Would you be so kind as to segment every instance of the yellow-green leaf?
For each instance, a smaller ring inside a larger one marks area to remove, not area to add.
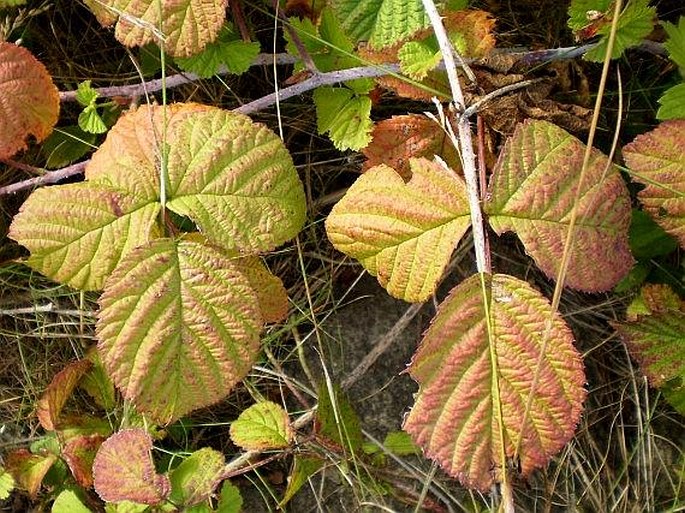
[[[57,429],[59,418],[63,407],[81,378],[92,366],[92,362],[85,359],[70,364],[54,376],[50,384],[37,403],[36,408],[37,416],[41,425],[45,430],[52,431]]]
[[[279,405],[270,401],[262,401],[251,406],[242,412],[239,416],[231,425],[230,431],[231,439],[235,444],[246,450],[266,450],[287,447],[293,439],[294,433],[290,424],[287,412]]]
[[[171,492],[169,499],[176,505],[187,507],[200,503],[209,498],[220,481],[225,462],[224,455],[213,449],[206,447],[192,453],[170,474]]]
[[[440,307],[411,362],[408,373],[420,384],[416,401],[405,421],[404,428],[429,457],[437,461],[447,473],[459,479],[464,485],[486,491],[495,482],[500,482],[508,462],[501,460],[501,455],[520,461],[523,476],[544,465],[572,436],[580,416],[585,395],[583,366],[580,355],[573,346],[572,333],[559,314],[553,311],[549,302],[526,282],[507,275],[474,275],[455,287]],[[484,290],[491,322],[491,347],[483,295]],[[551,318],[550,340],[545,344],[543,338]]]
[[[356,95],[353,90],[346,87],[319,87],[314,92],[313,97],[317,112],[317,127],[320,134],[328,134],[335,146],[340,150],[352,149],[359,150],[367,146],[371,140],[370,134],[373,124],[370,117],[371,101],[369,97]]]
[[[470,224],[464,181],[451,170],[426,159],[410,159],[411,179],[407,182],[392,168],[382,165],[372,168],[358,179],[333,209],[326,222],[327,235],[337,249],[359,260],[372,275],[377,276],[380,283],[393,296],[412,302],[425,301],[434,292],[453,251]]]

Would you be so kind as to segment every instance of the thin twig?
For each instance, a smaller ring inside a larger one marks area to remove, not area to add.
[[[27,189],[43,185],[52,184],[56,183],[64,179],[83,173],[89,161],[83,161],[58,170],[49,172],[41,176],[33,178],[2,187],[0,187],[0,196],[11,194]]]
[[[38,168],[24,163],[15,161],[10,159],[0,159],[0,163],[3,163],[9,166],[17,169],[34,175],[41,176],[47,172],[47,170],[42,168]]]

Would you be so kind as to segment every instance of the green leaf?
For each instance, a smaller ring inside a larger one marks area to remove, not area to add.
[[[167,477],[156,473],[151,453],[152,445],[152,439],[147,432],[138,428],[120,431],[109,438],[102,444],[95,458],[93,469],[95,490],[102,499],[109,502],[131,501],[150,505],[161,504],[169,495],[170,485]]]
[[[132,401],[139,410],[147,413],[160,424],[169,423],[195,409],[215,403],[226,396],[247,373],[258,353],[262,323],[258,300],[239,264],[206,245],[184,240],[158,239],[149,244],[138,248],[125,257],[107,281],[100,303],[101,307],[97,322],[98,348],[104,365],[124,397]]]
[[[649,0],[629,0],[619,15],[617,30],[611,58],[616,59],[620,57],[626,49],[639,45],[642,41],[654,28],[656,17],[656,7],[649,7]],[[597,34],[602,36],[597,45],[585,54],[584,59],[594,62],[602,62],[605,56],[609,34],[611,30],[611,19],[615,5],[607,0],[574,0],[569,10],[572,20],[569,24],[577,33],[593,23],[588,17],[588,12],[597,12],[602,15],[601,22],[597,23],[597,28],[590,36]],[[586,20],[583,26],[583,16]]]
[[[486,491],[496,482],[501,482],[506,463],[500,455],[519,460],[524,477],[543,465],[569,441],[581,416],[585,379],[581,357],[573,346],[573,335],[561,317],[543,296],[526,282],[506,275],[474,275],[455,287],[439,308],[410,364],[409,373],[420,384],[416,401],[404,423],[404,428],[429,457],[437,461],[448,474],[459,479],[466,486]],[[543,338],[550,320],[549,343],[544,343]],[[485,307],[486,300],[490,319],[489,331]]]
[[[0,9],[3,9],[8,7],[12,7],[24,5],[26,2],[26,0],[0,0]]]
[[[677,242],[671,237],[645,212],[638,210],[633,210],[629,235],[631,252],[636,259],[641,260],[648,260],[660,256],[669,254],[676,250],[678,246]]]
[[[32,253],[27,261],[28,265],[54,280],[84,290],[97,290],[102,288],[104,281],[124,255],[134,248],[157,236],[160,230],[156,223],[161,205],[144,197],[138,197],[126,191],[103,184],[87,182],[37,189],[24,203],[10,226],[9,236],[27,248]]]
[[[428,72],[436,68],[441,61],[442,55],[434,38],[430,38],[422,41],[411,41],[404,44],[398,52],[400,63],[401,71],[416,80],[423,80],[428,74]]]
[[[111,380],[107,374],[101,361],[97,351],[90,350],[86,358],[93,363],[92,368],[84,375],[78,386],[85,391],[103,410],[110,411],[114,409],[116,405],[116,398],[114,386]]]
[[[241,41],[230,27],[223,26],[216,40],[206,46],[203,51],[190,57],[174,59],[178,66],[185,71],[194,73],[202,78],[209,78],[219,73],[223,64],[230,73],[239,75],[247,71],[260,51],[260,43]]]
[[[664,44],[664,48],[668,51],[670,59],[677,64],[681,71],[681,73],[685,72],[685,16],[680,16],[676,25],[666,22],[662,22],[662,25],[668,36],[667,40]]]
[[[105,508],[106,513],[146,513],[150,511],[149,506],[145,504],[141,504],[130,501],[121,501],[123,502],[111,503],[106,503]]]
[[[67,489],[61,492],[57,497],[52,506],[52,513],[91,513],[90,509],[86,507],[73,490]]]
[[[47,69],[26,49],[11,43],[0,41],[0,98],[2,98],[2,114],[0,118],[0,158],[9,158],[19,151],[27,148],[26,139],[32,135],[39,143],[47,137],[58,120],[60,105],[58,91]]]
[[[318,133],[323,134],[327,133],[338,150],[359,150],[368,145],[371,139],[370,135],[373,125],[370,114],[372,104],[370,98],[366,96],[357,96],[352,90],[345,87],[319,87],[314,92],[314,102],[316,106]]]
[[[0,500],[4,500],[8,498],[15,486],[15,481],[12,475],[0,466]]]
[[[283,509],[287,503],[291,500],[307,481],[321,469],[325,461],[318,457],[309,456],[304,456],[297,454],[294,457],[294,462],[287,481],[287,486],[283,498],[279,503],[279,508]]]
[[[252,122],[247,116],[219,109],[206,109],[177,123],[168,135],[169,151],[169,200],[167,204],[169,209],[192,220],[208,240],[230,251],[236,250],[247,253],[268,251],[295,237],[303,225],[306,217],[304,190],[289,153],[277,135],[263,125]]]
[[[185,507],[194,505],[207,500],[220,482],[225,462],[224,455],[215,450],[206,447],[194,452],[179,465],[170,475],[171,491],[169,498],[175,505]]]
[[[238,487],[237,487],[228,481],[224,481],[220,494],[216,513],[240,513],[242,510],[243,500]]]
[[[387,434],[383,443],[384,447],[397,456],[403,456],[416,455],[421,453],[420,449],[412,440],[408,433],[401,431],[395,431]]]
[[[678,119],[685,118],[685,83],[681,83],[666,90],[662,96],[658,100],[660,106],[656,114],[657,119],[661,120]]]
[[[91,87],[91,80],[87,80],[78,84],[78,87],[76,93],[76,99],[82,107],[87,107],[93,105],[99,96],[99,94],[96,90]]]
[[[362,2],[355,0],[332,0],[330,4],[342,24],[343,29],[355,42],[368,40],[372,47],[377,49],[388,46],[408,37],[419,30],[428,26],[429,21],[421,0],[366,0]]]
[[[46,159],[45,167],[52,169],[64,167],[79,159],[88,153],[94,146],[97,139],[96,134],[85,132],[77,125],[56,128],[49,137],[45,140],[41,146],[41,153]]]
[[[685,247],[685,139],[683,135],[685,128],[685,120],[671,120],[662,123],[655,129],[639,136],[623,148],[623,155],[627,166],[631,172],[631,177],[634,181],[644,184],[645,188],[638,193],[638,198],[644,206],[644,210],[668,233],[677,239],[681,247]]]
[[[339,386],[333,385],[332,390],[322,384],[318,392],[318,405],[316,413],[317,425],[317,435],[337,444],[345,452],[355,453],[361,450],[363,446],[363,438],[360,420],[349,399]]]
[[[470,218],[464,183],[454,172],[426,159],[410,159],[412,178],[406,183],[395,170],[383,165],[373,168],[361,176],[332,210],[326,222],[326,230],[329,238],[337,249],[359,260],[371,274],[377,276],[380,283],[393,296],[411,302],[423,302],[433,294],[455,247],[469,226]]]
[[[242,412],[239,416],[231,425],[230,431],[231,439],[234,443],[245,450],[266,450],[283,448],[289,446],[293,438],[294,433],[289,421],[287,412],[279,405],[270,401],[262,401],[251,406]]]
[[[564,250],[569,251],[570,259],[565,285],[589,292],[605,291],[613,287],[632,267],[633,262],[628,243],[628,232],[631,215],[630,197],[622,177],[604,155],[593,149],[581,188],[577,208],[578,215],[572,248],[564,247],[585,150],[583,143],[562,129],[548,122],[529,120],[519,125],[499,156],[490,180],[487,200],[484,207],[492,227],[498,234],[509,231],[516,232],[528,252],[549,278],[556,279]]]
[[[165,50],[173,57],[188,57],[201,51],[211,42],[215,40],[225,20],[226,0],[182,0],[169,3],[161,3],[157,0],[144,0],[133,2],[129,0],[83,0],[104,27],[116,24],[114,35],[118,41],[127,46],[143,46],[151,42],[157,42],[163,37]]]
[[[90,361],[84,359],[70,364],[54,376],[50,384],[36,404],[36,413],[41,425],[45,430],[52,431],[56,430],[61,412],[64,405],[72,393],[82,376],[91,368],[92,364]]]
[[[681,414],[685,414],[685,312],[681,301],[675,308],[670,304],[650,305],[652,310],[644,315],[639,315],[635,321],[623,323],[614,323],[613,325],[627,346],[632,357],[638,361],[641,370],[652,386],[663,389],[667,399]]]
[[[79,114],[78,121],[79,127],[86,132],[96,134],[105,133],[108,128],[98,113],[95,104],[84,107],[86,108]]]

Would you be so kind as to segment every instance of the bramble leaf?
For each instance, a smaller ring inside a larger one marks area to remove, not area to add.
[[[408,37],[417,31],[427,26],[429,21],[422,4],[421,0],[368,0],[361,2],[357,0],[331,0],[331,5],[347,34],[355,41],[367,41],[376,49],[388,46]]]
[[[456,477],[465,485],[485,491],[502,479],[503,468],[500,454],[519,459],[523,476],[546,463],[572,436],[580,416],[586,392],[583,387],[585,380],[580,356],[573,346],[573,335],[558,313],[552,311],[550,303],[526,282],[506,275],[483,275],[494,347],[489,344],[481,275],[474,275],[458,285],[441,305],[411,362],[408,372],[420,385],[415,404],[405,420],[404,427],[429,457],[437,461],[449,475]],[[551,319],[550,342],[543,343],[547,322]],[[499,400],[492,390],[499,390]],[[531,409],[525,414],[528,403]]]
[[[40,488],[43,479],[52,466],[58,459],[56,455],[51,453],[39,454],[33,454],[25,449],[19,449],[8,454],[5,458],[5,468],[12,476],[16,482],[16,485],[26,490],[31,497],[35,498]]]
[[[85,107],[83,111],[79,114],[78,121],[79,127],[86,132],[96,134],[105,133],[108,128],[100,116],[94,104]]]
[[[429,38],[422,41],[411,41],[404,44],[398,51],[398,56],[402,72],[407,75],[416,80],[422,80],[427,76],[428,72],[436,68],[442,59],[442,55],[435,38]]]
[[[287,412],[279,405],[270,401],[262,401],[251,406],[242,412],[239,416],[231,425],[230,431],[231,441],[245,450],[267,450],[287,447],[292,441],[294,433],[289,421]]]
[[[371,139],[370,133],[373,126],[370,116],[372,103],[368,96],[358,96],[350,89],[346,87],[319,87],[314,92],[313,96],[317,112],[317,125],[319,134],[328,133],[336,148],[340,150],[352,149],[359,150],[368,145]]]
[[[54,169],[64,167],[81,158],[93,148],[97,139],[97,135],[83,131],[79,126],[75,125],[58,127],[46,138],[41,146],[41,153],[46,159],[45,168]]]
[[[105,291],[100,299],[101,308],[97,322],[98,348],[104,365],[122,394],[159,423],[166,424],[193,410],[219,401],[247,374],[259,350],[259,337],[262,321],[258,299],[240,265],[207,245],[184,240],[158,239],[149,244],[138,248],[125,257],[106,282]]]
[[[439,164],[423,159],[410,159],[412,177],[406,184],[398,173],[388,166],[380,165],[368,171],[359,178],[332,210],[326,222],[326,229],[329,239],[338,250],[360,261],[371,274],[378,277],[380,283],[392,296],[411,302],[423,302],[433,294],[454,249],[470,224],[469,210],[463,180],[452,171]]]
[[[26,148],[26,138],[32,134],[39,142],[45,139],[51,132],[58,119],[60,105],[58,92],[46,68],[26,49],[9,42],[0,42],[0,97],[2,101],[0,105],[0,158],[4,159],[9,158],[19,151]]]
[[[104,27],[116,23],[115,36],[118,41],[127,46],[142,46],[151,42],[160,43],[163,39],[165,51],[174,57],[187,57],[200,52],[211,42],[215,40],[225,19],[226,0],[188,0],[174,1],[144,0],[133,2],[129,0],[83,0]]]
[[[83,435],[74,437],[64,444],[61,455],[69,467],[74,478],[79,485],[87,489],[93,486],[92,466],[96,454],[106,437],[99,434]]]
[[[668,51],[670,59],[677,64],[681,71],[681,73],[685,73],[685,16],[680,16],[676,25],[666,22],[662,22],[662,26],[668,35],[668,39],[664,44],[664,48]]]
[[[144,504],[154,505],[162,502],[169,496],[170,484],[167,477],[156,473],[151,453],[152,445],[152,440],[149,434],[141,428],[123,430],[113,435],[103,442],[94,460],[93,469],[95,490],[102,499],[108,502],[132,501]]]
[[[206,447],[192,453],[170,474],[171,492],[169,499],[176,505],[185,507],[194,505],[206,500],[214,491],[221,479],[225,461],[223,454],[210,448]]]
[[[658,100],[660,105],[656,116],[658,120],[681,119],[685,118],[685,82],[674,86],[666,90],[662,96]]]
[[[262,316],[265,322],[273,323],[281,321],[286,318],[288,310],[288,301],[287,292],[281,280],[270,272],[258,257],[245,257],[234,261],[248,280],[252,288],[256,294]]]
[[[73,490],[65,489],[58,495],[53,504],[51,511],[51,513],[91,513],[91,510],[86,507]]]
[[[226,480],[222,485],[217,507],[216,513],[240,513],[242,510],[243,500],[238,487]]]
[[[247,42],[240,40],[231,27],[223,25],[216,40],[208,44],[201,52],[186,58],[176,58],[175,61],[182,70],[194,73],[203,78],[209,78],[219,73],[222,65],[231,73],[239,75],[247,71],[259,53],[260,49],[259,43],[253,42]]]
[[[662,123],[653,130],[637,137],[623,148],[623,154],[627,167],[632,171],[631,176],[634,181],[644,184],[645,188],[638,192],[638,197],[644,206],[644,210],[668,233],[677,238],[681,246],[685,248],[685,139],[683,135],[685,128],[685,120],[670,120]]]
[[[36,410],[37,416],[41,425],[45,430],[54,431],[57,427],[61,411],[67,400],[70,396],[83,375],[93,366],[89,360],[83,359],[70,364],[54,376],[50,384],[36,404]]]
[[[516,232],[528,252],[548,277],[555,279],[565,249],[571,253],[566,282],[569,287],[590,292],[609,290],[629,271],[633,263],[629,248],[628,233],[631,216],[630,198],[622,178],[616,169],[603,154],[593,149],[580,193],[577,221],[572,248],[564,247],[585,149],[583,143],[559,127],[544,121],[526,121],[518,126],[500,154],[490,181],[485,209],[489,217],[490,224],[498,234],[508,231]]]
[[[10,228],[9,236],[30,250],[31,254],[27,261],[28,265],[54,280],[84,290],[98,290],[124,254],[154,237],[160,232],[156,223],[160,205],[146,198],[135,196],[123,190],[105,184],[86,182],[57,186],[37,190],[27,199],[14,219]]]
[[[8,498],[11,492],[15,486],[15,481],[12,475],[8,472],[0,465],[0,500],[4,500]]]
[[[431,161],[435,155],[440,156],[449,166],[456,170],[461,169],[461,163],[457,152],[444,131],[436,122],[423,115],[410,114],[397,116],[376,123],[372,132],[372,141],[362,152],[367,159],[364,163],[362,168],[363,172],[379,164],[384,164],[396,170],[406,181],[411,178],[410,158],[425,157]]]
[[[324,463],[323,459],[319,457],[309,456],[303,456],[295,453],[292,467],[287,482],[287,487],[284,493],[283,497],[279,503],[279,508],[284,509],[285,505],[292,499],[307,481],[321,469]]]

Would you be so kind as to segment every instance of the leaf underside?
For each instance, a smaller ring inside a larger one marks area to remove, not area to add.
[[[101,309],[97,323],[98,346],[103,363],[123,395],[161,424],[168,423],[195,409],[212,404],[225,397],[248,372],[258,352],[262,318],[257,297],[240,266],[208,246],[194,242],[160,239],[132,251],[121,263],[107,281],[105,291],[100,300]]]
[[[44,65],[37,60],[28,50],[9,42],[0,42],[0,158],[4,159],[9,158],[26,147],[26,138],[31,135],[35,137],[37,141],[41,141],[49,135],[57,121],[60,107],[58,91]]]
[[[509,231],[515,231],[528,252],[547,276],[554,279],[558,275],[581,169],[585,147],[583,143],[562,129],[548,122],[529,120],[519,125],[501,152],[490,181],[485,209],[489,217],[490,224],[498,234]],[[631,216],[630,200],[627,189],[619,173],[603,154],[593,149],[579,198],[573,245],[569,248],[570,260],[565,283],[569,287],[590,292],[604,291],[613,287],[631,268],[633,261],[629,248],[628,233]]]
[[[362,175],[335,206],[326,221],[326,229],[329,239],[338,250],[360,261],[371,274],[378,277],[380,283],[392,296],[411,302],[425,301],[434,292],[455,247],[469,226],[470,220],[464,182],[454,172],[426,159],[411,159],[410,165],[413,174],[407,184],[398,173],[388,166],[380,165]]]
[[[429,456],[465,485],[485,491],[502,478],[503,464],[500,456],[502,449],[507,458],[519,458],[523,475],[545,464],[572,436],[580,416],[585,395],[582,359],[574,347],[572,333],[558,314],[552,312],[549,302],[525,282],[506,275],[483,275],[491,319],[494,347],[490,348],[480,275],[474,275],[455,288],[441,305],[410,364],[409,371],[420,387],[415,404],[405,420],[404,428]],[[546,321],[552,317],[549,342],[543,350],[543,337]],[[495,385],[499,389],[500,405],[494,398]],[[533,395],[528,414],[524,413],[531,394]],[[536,374],[539,380],[532,391]],[[500,431],[499,416],[505,432]]]
[[[623,154],[627,167],[634,172],[631,177],[635,181],[644,184],[645,188],[638,193],[638,197],[644,206],[644,210],[668,233],[677,238],[681,247],[685,247],[685,136],[685,119],[662,122],[656,129],[639,136],[623,148]]]
[[[169,494],[170,485],[167,477],[156,473],[151,453],[152,445],[152,439],[147,432],[138,428],[121,431],[113,435],[103,442],[96,455],[93,465],[94,485],[97,492],[102,499],[108,502],[132,501],[140,503],[153,505],[158,504],[165,500]]]
[[[162,0],[84,0],[86,5],[91,9],[103,26],[109,26],[116,23],[115,36],[118,41],[127,46],[143,46],[151,42],[159,44],[164,40],[164,49],[173,57],[188,57],[203,50],[207,44],[215,40],[225,19],[226,0],[182,0],[178,1]]]

